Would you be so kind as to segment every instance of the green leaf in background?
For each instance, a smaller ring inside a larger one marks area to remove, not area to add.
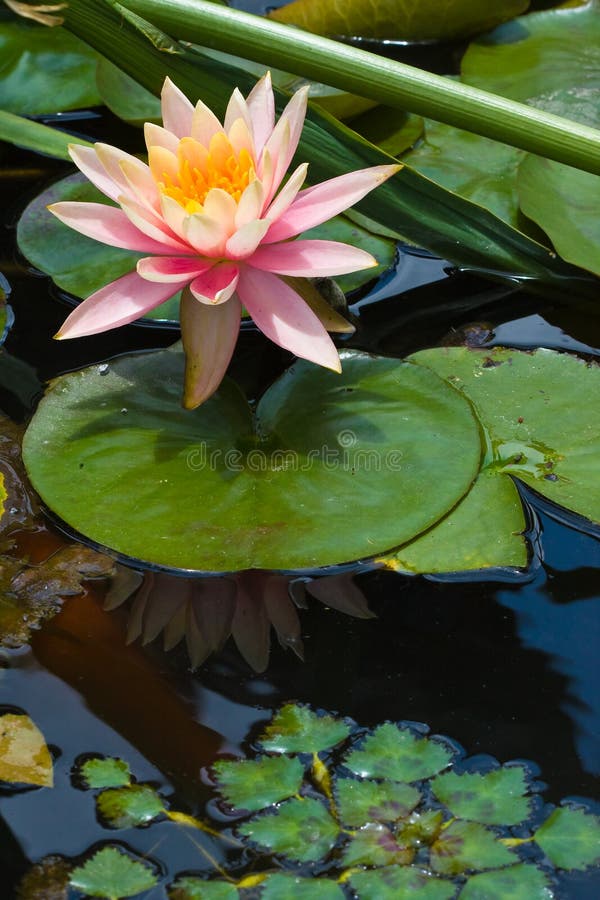
[[[53,760],[42,733],[28,715],[6,712],[0,716],[0,782],[28,784],[43,787],[54,787],[53,767]]]
[[[441,9],[437,0],[421,0],[417,3],[406,0],[349,0],[342,4],[333,0],[320,0],[319,4],[311,0],[293,0],[295,1],[272,11],[270,17],[280,22],[295,25],[310,31],[326,35],[362,36],[390,40],[413,41],[451,40],[490,28],[524,11],[528,5],[528,0],[498,0],[493,6],[484,0],[447,0]]]
[[[443,830],[431,848],[430,855],[430,865],[433,871],[441,875],[454,876],[473,870],[482,870],[510,865],[515,859],[514,853],[500,842],[494,832],[475,822],[455,821]]]
[[[0,141],[4,141],[29,150],[60,159],[69,160],[68,146],[73,140],[72,136],[64,132],[0,109]]]
[[[535,833],[534,838],[553,865],[569,870],[576,869],[583,869],[600,861],[600,817],[576,808],[566,806],[556,809]]]
[[[412,900],[413,896],[421,900],[452,900],[456,895],[456,885],[451,882],[435,877],[415,867],[392,866],[372,871],[366,871],[353,873],[350,879],[351,886],[357,893],[361,900]]]
[[[358,866],[374,866],[409,865],[415,857],[415,848],[410,845],[405,845],[397,840],[390,828],[381,824],[369,823],[355,832],[344,849],[342,858],[344,866],[351,868]]]
[[[352,119],[351,127],[358,133],[390,155],[397,157],[414,146],[423,133],[424,121],[421,117],[398,110],[394,108],[381,105]]]
[[[35,488],[58,515],[92,540],[133,557],[187,569],[217,571],[253,568],[313,568],[372,555],[397,545],[436,522],[469,489],[480,463],[480,437],[468,402],[427,368],[357,353],[343,353],[342,376],[299,361],[262,396],[254,418],[238,388],[226,382],[209,401],[191,413],[180,408],[183,359],[180,348],[119,358],[106,367],[96,365],[56,380],[41,403],[23,442],[24,461]],[[428,492],[432,470],[438,473],[438,490]],[[432,748],[442,757],[446,751],[434,744]]]
[[[298,759],[283,756],[271,758],[267,757],[257,760],[216,761],[213,768],[219,789],[226,802],[235,808],[254,812],[288,798],[299,792],[304,774],[304,767]]]
[[[75,36],[62,28],[51,28],[19,20],[14,22],[0,21],[0,107],[4,110],[22,115],[35,115],[60,112],[84,107],[100,105],[101,100],[96,88],[95,73],[97,54]]]
[[[130,124],[141,127],[147,122],[162,124],[160,100],[119,68],[102,56],[98,61],[96,72],[97,88],[103,103],[117,116]]]
[[[555,896],[551,888],[551,882],[548,875],[534,865],[522,863],[495,871],[472,875],[467,881],[460,894],[460,900],[517,900],[551,900]]]
[[[79,768],[79,774],[89,789],[117,788],[126,786],[130,784],[131,778],[129,765],[124,761],[118,758],[106,758],[97,757],[85,760]]]
[[[112,788],[102,791],[96,798],[96,804],[99,814],[111,828],[120,829],[137,827],[148,823],[165,812],[165,805],[156,790],[148,785],[133,784],[123,788]]]
[[[436,777],[432,783],[432,790],[439,801],[445,804],[455,816],[465,819],[490,825],[516,825],[526,819],[530,811],[530,798],[526,796],[528,788],[525,770],[520,766],[512,765],[493,770],[485,774],[475,773],[456,774],[452,771]]]
[[[238,828],[239,834],[275,854],[300,862],[314,862],[326,856],[337,840],[339,829],[323,803],[311,798],[289,800],[280,805],[275,813],[255,817]]]
[[[72,871],[70,879],[71,886],[92,897],[105,898],[105,900],[121,900],[152,888],[157,884],[158,879],[149,866],[113,846],[105,846],[82,865]]]
[[[239,893],[233,885],[223,881],[211,881],[190,876],[177,879],[168,889],[169,900],[237,900]]]
[[[600,460],[594,450],[600,439],[600,368],[571,355],[544,349],[528,352],[497,348],[487,351],[472,350],[465,348],[438,348],[419,352],[411,357],[413,361],[431,368],[469,398],[489,437],[490,447],[483,465],[498,474],[515,476],[541,494],[556,503],[594,521],[600,521]],[[574,403],[572,398],[583,398],[586,403]]]
[[[421,800],[421,794],[414,786],[390,781],[375,782],[371,781],[359,781],[348,777],[336,780],[335,796],[340,818],[344,825],[358,827],[370,822],[394,822],[409,815]]]
[[[345,760],[344,765],[361,778],[380,778],[403,782],[412,782],[428,778],[446,768],[452,761],[454,754],[447,746],[435,740],[424,737],[416,737],[410,730],[387,723],[377,727],[365,740],[360,749],[352,751]]]
[[[277,753],[316,753],[333,747],[345,740],[349,736],[350,728],[344,721],[328,715],[318,715],[306,706],[294,704],[286,704],[274,715],[271,721],[260,737],[258,743],[265,751]]]
[[[261,884],[261,900],[344,900],[345,895],[342,889],[335,881],[317,877],[309,878],[304,878],[290,874],[276,873],[268,876]]]

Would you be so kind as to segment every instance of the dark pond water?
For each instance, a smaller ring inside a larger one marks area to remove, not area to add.
[[[193,674],[182,648],[165,655],[158,646],[124,646],[124,612],[104,613],[99,594],[71,599],[25,649],[3,652],[0,673],[0,702],[26,711],[41,729],[56,756],[56,789],[1,793],[0,858],[3,898],[13,897],[15,883],[31,861],[53,853],[76,857],[96,842],[112,839],[160,861],[170,873],[206,868],[196,844],[168,823],[109,834],[69,777],[75,761],[83,752],[123,756],[140,781],[150,780],[167,793],[174,807],[199,815],[218,814],[202,772],[219,754],[240,752],[248,733],[284,701],[298,700],[351,717],[367,727],[388,719],[421,722],[461,743],[469,754],[535,761],[548,788],[547,800],[597,796],[600,767],[600,701],[597,650],[600,638],[599,540],[581,521],[524,492],[530,512],[531,533],[542,550],[525,578],[430,579],[370,570],[354,578],[378,618],[359,621],[314,603],[301,613],[306,662],[274,645],[267,673],[255,675],[231,645]],[[489,344],[554,348],[598,355],[600,320],[586,310],[489,282],[477,274],[452,271],[445,262],[403,253],[396,272],[353,306],[360,323],[355,345],[392,356],[460,337],[466,326],[481,322]],[[30,272],[14,249],[13,226],[20,207],[50,178],[71,170],[24,153],[6,153],[3,161],[4,231],[0,268],[10,283],[15,321],[5,348],[33,369],[40,382],[66,370],[125,351],[169,345],[175,334],[153,327],[129,327],[91,339],[55,344],[50,338],[65,316],[66,306],[44,278]],[[261,390],[290,360],[249,329],[242,334],[236,366],[260,356],[254,389]],[[0,373],[0,406],[19,421],[27,418],[37,398],[35,380],[13,372]],[[600,897],[600,874],[562,875],[560,896],[569,900]],[[69,124],[87,135],[106,134],[106,121],[89,119]],[[167,895],[159,889],[146,894],[154,900]]]

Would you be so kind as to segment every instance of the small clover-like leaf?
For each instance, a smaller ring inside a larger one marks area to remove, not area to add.
[[[447,767],[453,758],[453,752],[439,741],[416,737],[410,730],[388,723],[378,727],[368,736],[359,750],[352,751],[346,759],[345,764],[350,770],[361,777],[390,779],[401,782],[413,782],[431,777]]]
[[[382,869],[354,873],[350,880],[351,886],[357,893],[361,900],[411,900],[414,896],[420,900],[452,900],[456,895],[456,884],[431,875],[414,867],[408,866],[390,866]]]
[[[342,889],[335,881],[324,878],[305,878],[289,874],[275,873],[268,876],[262,884],[261,900],[344,900],[345,895]]]
[[[260,744],[266,751],[281,753],[314,753],[331,748],[347,738],[350,732],[348,725],[341,720],[328,715],[318,715],[307,707],[294,704],[287,704],[278,711],[259,739]]]
[[[360,827],[370,822],[395,822],[409,815],[419,802],[421,798],[419,791],[412,785],[386,781],[382,782],[364,781],[343,777],[336,782],[336,798],[340,819],[348,826]]]
[[[555,810],[536,832],[534,838],[546,855],[555,866],[565,869],[583,869],[600,861],[600,817],[576,808],[562,807]]]
[[[79,770],[80,777],[89,789],[99,789],[124,787],[130,784],[131,779],[129,766],[125,761],[118,758],[109,758],[95,757],[86,760],[80,765]]]
[[[236,808],[254,812],[297,794],[300,788],[304,773],[304,768],[298,759],[282,756],[256,760],[218,761],[213,768],[217,778],[219,789],[227,803]]]
[[[6,713],[0,716],[0,781],[49,787],[53,787],[53,761],[42,733],[28,716],[23,714]]]
[[[551,900],[554,896],[548,876],[534,865],[523,863],[498,870],[474,875],[468,879],[460,894],[460,900],[522,900]]]
[[[136,827],[147,824],[165,811],[164,802],[156,790],[148,785],[131,785],[127,787],[103,790],[97,797],[96,801],[98,812],[110,827],[117,829]]]
[[[415,850],[412,846],[399,843],[392,832],[386,825],[372,823],[362,828],[355,833],[344,851],[343,860],[345,866],[350,867],[361,865],[374,866],[407,865],[411,863],[415,855]]]
[[[495,769],[485,774],[473,773],[458,774],[451,772],[439,776],[431,783],[435,796],[450,809],[455,816],[491,825],[500,825],[511,826],[520,823],[530,814],[530,800],[526,795],[527,787],[526,773],[523,767],[514,765]]]
[[[282,804],[275,814],[256,816],[239,828],[240,834],[275,853],[300,862],[310,862],[319,860],[326,856],[336,842],[338,834],[338,827],[324,805],[316,799],[292,799]]]
[[[235,886],[225,881],[207,880],[192,876],[180,877],[168,888],[168,900],[237,900],[239,893]]]
[[[70,885],[88,895],[106,900],[121,900],[156,886],[158,879],[150,867],[115,847],[105,846],[82,865],[71,871]]]
[[[515,859],[513,852],[498,840],[497,836],[483,825],[473,822],[455,821],[442,831],[430,850],[430,864],[433,871],[443,875],[454,876],[472,870],[476,871],[510,865]]]

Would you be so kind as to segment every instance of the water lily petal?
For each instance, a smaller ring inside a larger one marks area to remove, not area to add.
[[[187,244],[187,238],[185,234],[184,224],[189,215],[186,211],[177,201],[165,194],[160,194],[160,202],[162,215],[165,222],[174,234]],[[189,252],[194,252],[192,247]]]
[[[259,269],[277,274],[307,277],[324,277],[350,273],[378,265],[376,260],[370,253],[340,242],[308,239],[275,244],[263,244],[256,250],[251,259],[251,264]]]
[[[308,85],[299,89],[292,97],[285,108],[279,120],[265,146],[273,156],[274,166],[273,193],[276,191],[291,162],[293,156],[296,151],[301,134],[306,114],[309,87]],[[280,136],[279,131],[288,132],[288,137]]]
[[[255,158],[255,151],[253,139],[251,132],[247,124],[242,118],[238,118],[232,125],[228,132],[228,138],[233,148],[238,156],[242,149],[245,149],[254,160]]]
[[[236,120],[241,119],[250,127],[251,120],[249,111],[245,99],[237,86],[233,91],[227,106],[224,121],[224,131],[229,135],[231,129]]]
[[[210,307],[196,299],[187,288],[182,294],[180,309],[180,317],[183,347],[186,356],[183,404],[186,409],[194,409],[210,397],[219,386],[231,359],[237,340],[241,315],[241,303],[235,295],[230,298],[228,302]]]
[[[275,107],[270,72],[267,72],[258,82],[251,91],[246,100],[247,106],[250,112],[255,149],[257,156],[261,154],[265,144],[273,131],[275,118]]]
[[[264,189],[261,181],[256,179],[249,184],[240,197],[235,214],[234,221],[235,227],[239,228],[253,220],[259,218],[262,211],[264,198]]]
[[[158,146],[168,150],[176,155],[178,147],[179,140],[173,133],[154,123],[144,123],[144,135],[148,153],[153,146]]]
[[[151,283],[144,280],[135,272],[131,272],[100,289],[76,307],[66,320],[56,336],[58,339],[75,338],[95,334],[124,325],[129,324],[166,300],[186,285],[184,281],[177,284]]]
[[[223,229],[223,223],[204,214],[193,214],[185,217],[182,224],[186,240],[193,249],[196,255],[217,259],[223,255],[225,243],[230,234]]]
[[[231,298],[236,289],[239,278],[239,269],[234,264],[223,263],[212,267],[192,281],[189,289],[196,299],[205,304],[212,305],[223,304]]]
[[[195,257],[161,256],[163,257],[147,257],[139,260],[136,267],[139,275],[146,280],[153,282],[174,283],[185,279],[189,281],[207,271],[215,264],[211,261],[202,261]]]
[[[94,148],[90,148],[77,145],[69,145],[69,153],[74,163],[79,169],[101,192],[114,201],[117,201],[118,196],[122,194],[124,189],[123,178],[117,184],[110,176],[100,161]]]
[[[177,155],[169,150],[161,146],[155,145],[150,148],[149,153],[149,167],[153,178],[157,184],[164,183],[167,178],[176,183],[177,183],[179,170],[179,163]]]
[[[127,161],[135,165],[145,165],[134,156],[110,145],[105,144],[98,142],[93,146],[98,158],[109,176],[115,183],[121,185],[122,189],[121,193],[127,196],[135,197],[135,193],[131,188],[121,168],[121,163]]]
[[[272,274],[244,265],[240,271],[237,293],[258,327],[269,339],[298,356],[338,372],[342,370],[340,360],[334,344],[316,315],[290,286]]]
[[[216,219],[220,222],[223,233],[228,237],[232,234],[235,229],[235,218],[237,210],[237,206],[236,202],[232,196],[224,190],[217,188],[213,188],[207,194],[204,201],[204,210],[206,215],[211,218]]]
[[[156,183],[148,166],[139,160],[132,161],[124,160],[120,166],[129,187],[134,197],[143,205],[156,212],[160,210],[159,194],[156,185]]]
[[[282,168],[281,160],[287,158],[287,151],[291,138],[290,124],[287,119],[280,118],[264,149],[259,170],[261,180],[265,188],[265,201],[268,206],[278,189],[286,169]],[[270,169],[270,180],[268,189],[265,176],[265,158],[268,154]]]
[[[274,223],[285,213],[296,197],[306,177],[308,167],[308,163],[303,163],[293,172],[284,186],[270,205],[266,216]],[[306,229],[299,229],[298,233]]]
[[[356,330],[354,325],[343,317],[337,310],[332,307],[317,289],[314,283],[306,278],[297,278],[289,276],[278,276],[302,298],[317,316],[325,328],[329,332],[344,334],[351,334]]]
[[[326,221],[352,206],[380,184],[400,170],[400,165],[385,165],[352,172],[329,180],[302,191],[284,213],[278,218],[271,212],[288,186],[284,187],[269,209],[268,215],[274,221],[265,240],[266,243],[283,240],[301,233]]]
[[[226,254],[229,259],[240,260],[248,257],[253,254],[265,235],[268,229],[270,224],[268,220],[255,220],[244,225],[227,241],[225,246]]]
[[[127,217],[122,210],[99,203],[78,202],[64,201],[52,205],[47,208],[65,224],[82,234],[93,239],[112,246],[138,252],[163,254],[172,252],[172,245],[154,239],[141,232]]]
[[[189,255],[191,251],[189,246],[176,238],[172,233],[163,219],[135,201],[123,196],[118,199],[121,206],[128,219],[143,233],[169,248],[178,250],[184,254]]]
[[[201,100],[198,100],[193,112],[191,129],[186,133],[206,147],[208,147],[211,139],[215,134],[223,130],[222,126],[219,120],[209,107],[204,104]]]
[[[191,131],[194,108],[192,104],[168,77],[166,77],[161,93],[161,105],[163,124],[165,128],[179,138],[190,135]]]

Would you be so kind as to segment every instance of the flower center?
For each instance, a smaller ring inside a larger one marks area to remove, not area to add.
[[[236,152],[225,134],[221,131],[212,137],[208,148],[192,138],[184,138],[180,141],[178,151],[178,170],[170,173],[163,173],[163,179],[158,185],[161,192],[172,198],[190,214],[202,212],[205,199],[209,191],[215,188],[225,190],[237,203],[248,184],[256,178],[253,158],[245,147]]]

